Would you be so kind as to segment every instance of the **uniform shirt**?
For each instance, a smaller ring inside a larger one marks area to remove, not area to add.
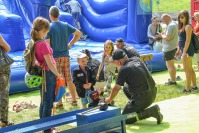
[[[38,65],[42,65],[44,62],[45,61],[44,56],[45,55],[49,54],[52,61],[55,66],[56,66],[56,63],[52,55],[53,53],[53,51],[51,47],[44,41],[39,41],[41,42],[36,43],[35,50],[35,57],[37,60],[38,61]],[[48,70],[49,69],[47,65],[45,65],[45,70]]]
[[[68,45],[68,41],[70,34],[74,33],[76,30],[76,29],[67,23],[59,21],[55,22],[51,22],[50,27],[50,29],[47,35],[46,39],[50,39],[50,45],[53,50],[54,53],[53,54],[54,58],[63,57],[69,57]]]
[[[178,40],[178,33],[177,24],[175,22],[171,21],[167,27],[166,26],[165,35],[166,35],[170,36],[170,40],[168,41],[167,41],[164,39],[162,39],[163,47],[163,51],[166,52],[174,50],[177,46]]]
[[[135,57],[133,56],[140,57],[140,55],[138,51],[132,46],[128,45],[124,44],[126,45],[124,45],[120,48],[127,54],[128,58]]]
[[[148,70],[143,62],[137,57],[133,57],[133,58],[127,60],[124,65],[120,68],[116,82],[117,85],[124,86],[124,83],[126,83],[129,89],[129,90],[132,94],[144,92],[144,91],[148,90],[148,86],[147,82],[146,77],[150,77],[151,81],[151,84],[155,86],[154,82],[150,75]]]

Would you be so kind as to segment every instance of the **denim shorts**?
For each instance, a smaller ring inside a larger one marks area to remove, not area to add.
[[[94,101],[89,97],[91,96],[89,96],[92,91],[90,90],[86,90],[85,95],[85,97],[80,99],[82,100],[81,101],[82,105],[85,105],[89,103],[92,103]]]

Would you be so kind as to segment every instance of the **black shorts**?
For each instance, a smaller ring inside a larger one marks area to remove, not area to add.
[[[174,59],[175,54],[177,50],[177,48],[174,48],[176,49],[166,52],[163,53],[163,58],[166,62],[167,61]]]

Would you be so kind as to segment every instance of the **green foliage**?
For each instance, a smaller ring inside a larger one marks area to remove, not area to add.
[[[192,0],[152,0],[153,4],[152,7],[153,5],[153,12],[160,12],[158,11],[165,12],[177,12],[184,9],[184,10],[188,10],[189,11],[191,7],[190,1]],[[159,1],[159,3],[158,5],[156,1]]]

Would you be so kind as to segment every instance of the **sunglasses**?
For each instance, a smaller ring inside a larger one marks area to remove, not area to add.
[[[181,20],[182,19],[186,18],[184,16],[180,16]]]

